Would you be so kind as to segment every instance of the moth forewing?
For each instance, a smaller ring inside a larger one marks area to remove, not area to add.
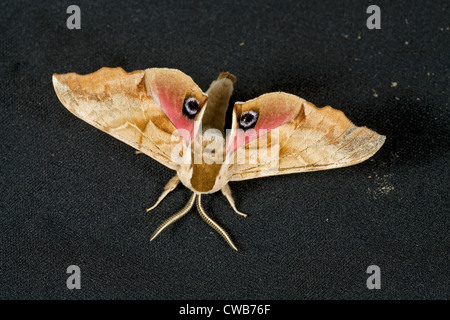
[[[234,145],[236,157],[236,164],[251,164],[255,165],[258,164],[258,153],[257,140],[254,138],[258,136],[258,134],[255,129],[244,130],[240,128],[236,130],[234,140]]]
[[[187,161],[190,163],[190,143],[188,146],[185,142],[183,137],[191,134],[187,131],[189,130],[181,129],[173,132],[171,136],[171,140],[173,145],[171,152],[171,161],[178,166],[181,165]]]
[[[279,130],[280,129],[276,128],[266,133],[261,132],[260,137],[257,141],[258,143],[257,152],[258,150],[258,163],[264,163],[268,164],[267,169],[271,171],[278,171],[279,167],[280,153],[280,149]]]

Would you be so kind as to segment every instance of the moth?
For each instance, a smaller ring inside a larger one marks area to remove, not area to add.
[[[63,105],[76,116],[97,128],[124,142],[176,172],[168,182],[155,204],[146,211],[154,209],[180,182],[193,192],[185,207],[165,221],[152,235],[151,240],[171,224],[187,214],[195,203],[201,217],[221,235],[233,249],[238,250],[226,231],[208,216],[201,203],[202,195],[221,191],[237,214],[247,216],[236,208],[228,182],[278,175],[338,168],[360,163],[375,154],[384,143],[385,137],[365,127],[357,127],[340,111],[327,106],[320,108],[295,95],[282,92],[267,93],[248,101],[235,103],[232,112],[231,128],[225,128],[225,120],[236,77],[228,72],[222,72],[205,93],[189,76],[176,69],[156,68],[127,72],[120,68],[104,68],[87,75],[71,73],[53,75],[53,83],[56,94]]]

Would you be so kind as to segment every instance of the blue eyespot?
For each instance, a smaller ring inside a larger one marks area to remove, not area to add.
[[[250,111],[246,111],[241,114],[239,122],[239,127],[242,129],[247,130],[255,127],[256,124],[258,119],[258,113],[252,110],[248,110]]]
[[[193,119],[195,117],[199,110],[199,104],[198,100],[192,97],[185,99],[183,105],[183,114],[189,118],[189,119]]]

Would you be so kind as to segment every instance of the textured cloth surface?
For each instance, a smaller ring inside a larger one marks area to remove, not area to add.
[[[81,10],[81,30],[69,30],[66,25],[68,1],[1,1],[1,86],[0,299],[348,299],[448,299],[449,277],[449,43],[450,7],[448,1],[418,1],[377,1],[381,11],[381,30],[369,30],[366,26],[368,1],[268,1],[239,3],[228,1],[76,1]],[[232,101],[245,101],[270,91],[291,92],[321,107],[327,104],[343,111],[356,124],[370,128],[387,137],[386,143],[371,160],[347,168],[229,183],[238,208],[249,215],[246,219],[235,214],[221,193],[203,196],[204,208],[233,238],[240,251],[234,252],[217,233],[200,218],[195,209],[150,243],[150,235],[168,217],[184,206],[191,192],[181,185],[148,215],[144,210],[153,204],[174,172],[73,116],[59,103],[52,86],[51,73],[90,73],[104,66],[121,67],[128,71],[157,67],[177,68],[190,75],[204,91],[222,70],[238,76]],[[67,266],[78,265],[81,271],[81,290],[70,290],[66,288]],[[366,285],[368,266],[377,264],[381,271],[381,290],[369,290]]]

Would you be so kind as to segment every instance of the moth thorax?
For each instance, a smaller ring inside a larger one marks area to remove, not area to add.
[[[200,134],[196,136],[193,142],[192,147],[192,162],[195,164],[221,164],[225,162],[226,150],[225,148],[226,144],[226,140],[224,136],[220,131],[221,130],[211,128],[204,131]]]
[[[188,179],[181,179],[184,184],[195,192],[202,193],[211,193],[220,190],[227,182],[227,171],[224,164],[225,160],[225,139],[219,130],[209,129],[200,134],[195,137],[191,146],[191,162],[189,166],[189,174],[185,177]],[[187,167],[183,169],[186,173],[188,171]]]

